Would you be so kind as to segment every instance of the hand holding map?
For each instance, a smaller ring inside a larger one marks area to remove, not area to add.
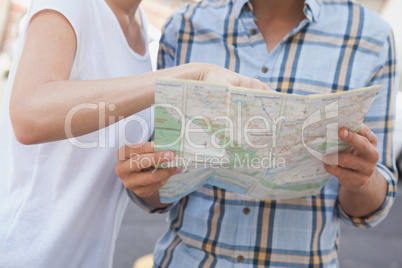
[[[324,155],[332,154],[346,150],[348,145],[340,140],[337,135],[339,128],[344,127],[357,132],[365,116],[381,87],[379,86],[332,94],[321,94],[304,96],[300,95],[232,87],[228,85],[216,84],[186,80],[158,79],[156,84],[155,115],[155,151],[174,151],[175,161],[168,163],[168,167],[183,166],[183,172],[171,177],[165,186],[160,189],[161,202],[172,202],[190,193],[204,184],[208,183],[261,200],[285,199],[317,194],[331,176],[323,167],[322,159]]]

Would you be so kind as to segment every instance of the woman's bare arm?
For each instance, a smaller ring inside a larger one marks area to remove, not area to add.
[[[113,123],[122,117],[127,117],[150,107],[154,102],[154,86],[156,77],[168,77],[230,83],[237,86],[267,89],[265,85],[256,80],[241,76],[219,67],[207,64],[190,64],[147,74],[121,78],[86,81],[68,81],[74,60],[77,44],[76,38],[73,28],[64,16],[55,11],[46,10],[39,13],[32,18],[27,34],[25,45],[20,60],[13,86],[10,103],[10,115],[13,128],[17,140],[23,144],[34,144],[55,141],[70,138],[66,135],[64,126],[66,117],[72,109],[83,103],[97,104],[104,102],[108,108],[111,103],[115,109],[106,109],[106,119],[114,117]],[[109,125],[108,121],[103,124],[99,125],[99,109],[81,109],[75,113],[70,126],[74,137],[87,134]]]

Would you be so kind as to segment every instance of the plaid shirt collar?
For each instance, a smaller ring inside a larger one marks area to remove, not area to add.
[[[320,13],[322,4],[322,0],[307,0],[305,1],[304,12],[306,17],[309,21],[314,22],[318,20]],[[253,8],[251,2],[248,0],[233,0],[234,2],[234,11],[237,19],[239,17],[244,10],[248,8],[248,9],[252,10]]]

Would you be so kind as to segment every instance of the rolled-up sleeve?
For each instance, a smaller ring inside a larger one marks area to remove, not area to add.
[[[395,120],[395,110],[396,94],[398,87],[398,69],[394,38],[392,31],[391,31],[384,42],[382,50],[378,57],[378,59],[373,68],[373,74],[366,86],[379,85],[383,85],[383,87],[366,116],[364,123],[376,134],[378,141],[377,148],[380,154],[380,157],[377,166],[378,170],[386,180],[388,184],[388,191],[384,202],[380,209],[367,217],[361,218],[351,217],[344,212],[339,204],[339,217],[345,222],[361,228],[369,228],[375,226],[385,219],[395,199],[397,187],[397,174],[396,163],[393,148],[393,136]]]
[[[147,212],[153,214],[163,214],[168,212],[175,204],[176,203],[173,203],[168,206],[163,208],[159,208],[153,207],[149,205],[146,203],[132,191],[127,189],[128,194],[131,200],[136,204],[142,209]]]

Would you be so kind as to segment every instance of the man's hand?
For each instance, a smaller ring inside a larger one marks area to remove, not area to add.
[[[343,153],[325,156],[323,160],[326,171],[339,179],[339,183],[347,189],[351,191],[363,191],[366,189],[369,182],[376,172],[376,167],[379,157],[379,153],[376,147],[377,145],[377,139],[375,135],[367,126],[363,124],[358,133],[342,128],[339,131],[339,137],[350,145],[349,149]]]
[[[169,177],[181,172],[181,168],[156,169],[157,165],[174,160],[174,153],[169,151],[154,153],[154,142],[149,142],[147,143],[143,143],[121,147],[118,152],[118,163],[116,167],[116,173],[122,181],[125,187],[133,192],[151,206],[156,207],[164,207],[168,205],[164,204],[161,204],[159,198],[159,194],[158,190],[168,181]]]
[[[339,137],[350,145],[349,149],[343,153],[332,155],[324,156],[324,167],[327,172],[338,178],[341,187],[339,195],[339,200],[341,205],[345,212],[352,216],[359,217],[366,216],[374,212],[380,208],[385,199],[387,189],[387,185],[386,181],[378,171],[376,167],[379,159],[379,153],[377,149],[377,139],[375,135],[366,125],[362,124],[358,134],[345,128],[339,129]]]

